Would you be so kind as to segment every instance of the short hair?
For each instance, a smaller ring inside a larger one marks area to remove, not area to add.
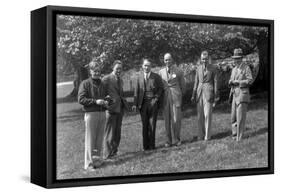
[[[123,65],[122,61],[120,60],[115,60],[112,65],[111,67],[112,69],[116,66],[115,65],[119,64]]]
[[[142,57],[141,64],[145,63],[144,62],[144,61],[148,61],[148,62],[152,63],[152,60],[150,58],[146,57],[144,57],[143,59]]]
[[[92,70],[98,69],[101,70],[101,66],[95,61],[91,61],[88,65],[89,69]]]
[[[171,52],[168,52],[164,54],[163,57],[164,59],[165,55],[170,55],[173,60],[173,56]]]
[[[204,51],[201,53],[201,57],[206,56],[209,58],[209,54],[208,51]]]

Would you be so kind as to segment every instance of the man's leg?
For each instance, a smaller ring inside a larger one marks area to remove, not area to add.
[[[204,111],[203,102],[202,95],[199,99],[199,101],[197,103],[197,108],[198,124],[198,139],[203,139],[203,138],[205,135],[205,126]]]
[[[85,118],[84,116],[85,124],[85,158],[84,169],[87,169],[90,163],[91,164],[93,162],[92,159],[93,156],[98,154],[97,153],[98,151],[95,145],[96,144],[95,140],[97,136],[98,128],[97,130],[98,126],[97,123],[98,119],[94,113],[85,113]]]
[[[204,139],[207,140],[211,139],[210,138],[211,127],[212,117],[212,103],[205,101],[204,106],[204,110],[205,126],[205,135]]]
[[[237,141],[241,140],[243,135],[243,133],[245,130],[246,115],[247,111],[247,103],[240,103],[237,108]]]
[[[112,114],[106,111],[106,120],[105,124],[104,139],[104,157],[106,158],[111,157],[113,153],[114,141],[114,130],[116,126],[116,120],[117,114]]]
[[[171,113],[170,102],[166,101],[168,102],[164,105],[163,115],[165,122],[166,138],[167,138],[166,143],[168,145],[172,145],[172,141],[171,126]]]
[[[97,151],[97,155],[98,157],[102,157],[102,147],[104,136],[105,120],[106,119],[105,112],[97,112],[97,114],[96,114],[98,118],[97,127],[97,135],[95,140],[96,144],[95,142],[95,148]]]
[[[143,149],[145,150],[149,149],[149,144],[148,131],[149,123],[148,119],[149,120],[147,112],[148,112],[147,109],[148,108],[147,103],[144,102],[140,111],[142,123],[142,127],[143,143]]]
[[[149,132],[148,136],[149,134],[149,143],[150,149],[155,149],[155,138],[156,130],[156,126],[158,111],[158,105],[156,104],[152,105],[154,106],[150,106],[148,114],[149,114]]]
[[[120,144],[121,136],[121,129],[122,125],[123,113],[124,115],[123,110],[121,110],[121,112],[117,114],[116,122],[116,126],[114,132],[114,143],[113,154],[116,155],[118,151],[118,148]]]
[[[232,131],[232,135],[234,138],[237,134],[237,108],[236,103],[234,97],[232,101],[231,116],[231,123]]]
[[[172,116],[173,114],[172,123],[172,128],[174,140],[175,144],[176,144],[180,143],[181,139],[180,140],[181,124],[182,114],[181,107],[176,107],[174,104],[173,107],[173,111]]]

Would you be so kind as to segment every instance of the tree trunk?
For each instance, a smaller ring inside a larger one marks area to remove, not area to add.
[[[268,91],[269,89],[269,74],[268,76],[269,70],[269,66],[268,59],[269,55],[268,50],[268,37],[266,33],[267,32],[261,32],[259,36],[257,45],[259,54],[259,72],[257,76],[256,80],[254,84],[254,88]]]
[[[89,75],[88,72],[87,68],[83,67],[84,66],[79,66],[75,71],[75,77],[73,83],[74,88],[73,89],[67,97],[77,98],[75,97],[77,97],[80,84],[83,80],[87,79]]]

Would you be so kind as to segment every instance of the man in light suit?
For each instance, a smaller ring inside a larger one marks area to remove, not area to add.
[[[234,59],[234,63],[235,67],[232,69],[231,76],[229,82],[229,86],[231,87],[230,94],[230,99],[232,99],[231,119],[232,129],[232,133],[233,139],[240,141],[242,138],[245,127],[247,108],[248,104],[250,100],[249,86],[252,84],[253,80],[252,73],[250,68],[247,64],[242,61],[243,57],[242,55],[243,55],[242,49],[239,48],[234,50],[234,55],[231,57]]]
[[[123,82],[121,78],[122,66],[122,61],[116,60],[113,64],[112,69],[113,69],[112,73],[103,77],[102,81],[105,85],[106,93],[111,97],[112,101],[108,106],[106,112],[105,134],[104,135],[104,159],[110,159],[114,156],[117,155],[118,149],[120,143],[121,135],[121,128],[124,111],[128,107],[126,99],[123,96]]]
[[[142,133],[143,137],[143,150],[151,150],[155,149],[155,139],[156,125],[158,112],[158,108],[159,100],[162,94],[163,90],[163,85],[161,77],[157,74],[151,71],[151,62],[148,58],[144,58],[142,62],[142,66],[143,72],[141,72],[137,79],[135,88],[134,93],[134,105],[132,108],[134,112],[137,109],[139,109],[141,117],[143,129]]]
[[[185,90],[185,83],[183,73],[183,71],[181,70],[174,64],[173,59],[170,53],[166,53],[164,56],[164,62],[166,66],[158,72],[162,79],[164,87],[163,110],[163,114],[165,122],[167,141],[164,147],[169,147],[173,145],[179,146],[181,145],[180,132],[181,128],[182,110],[181,112],[182,104],[182,96]]]
[[[191,102],[197,102],[198,125],[198,140],[209,140],[210,136],[212,116],[212,110],[218,100],[218,89],[217,72],[216,68],[209,63],[209,56],[207,51],[203,51],[201,54],[201,61],[199,65],[196,70],[195,80]]]

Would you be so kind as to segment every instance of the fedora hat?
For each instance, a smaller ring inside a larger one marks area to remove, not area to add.
[[[242,57],[243,53],[241,48],[236,48],[238,49],[234,49],[234,56],[233,54],[232,58],[242,58],[243,56]]]

